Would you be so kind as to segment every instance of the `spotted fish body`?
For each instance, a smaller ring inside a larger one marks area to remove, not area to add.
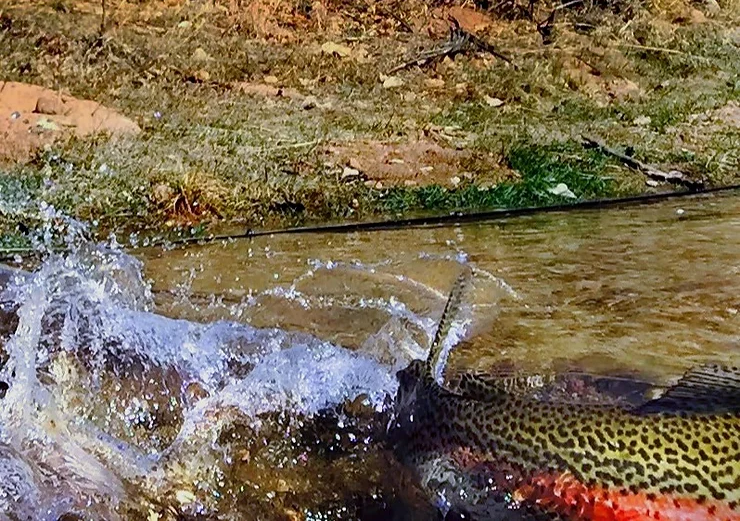
[[[417,361],[399,373],[396,420],[393,431],[398,457],[417,471],[425,487],[452,508],[477,518],[530,520],[547,519],[606,521],[638,521],[657,520],[680,521],[740,521],[740,370],[713,367],[694,371],[662,398],[641,407],[548,402],[523,393],[510,392],[493,379],[464,374],[447,389],[436,383],[429,363]]]

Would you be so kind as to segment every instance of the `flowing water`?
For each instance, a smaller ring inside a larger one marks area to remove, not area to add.
[[[174,249],[147,249],[128,254],[112,246],[83,244],[65,256],[50,256],[34,273],[3,271],[0,393],[0,519],[434,519],[435,513],[391,454],[384,438],[396,385],[395,372],[416,358],[423,358],[460,263],[472,264],[477,275],[465,316],[451,331],[456,343],[446,371],[507,369],[530,375],[572,372],[614,375],[660,388],[694,365],[711,362],[740,365],[740,199],[734,194],[607,210],[544,214],[456,227],[341,234],[281,235]]]

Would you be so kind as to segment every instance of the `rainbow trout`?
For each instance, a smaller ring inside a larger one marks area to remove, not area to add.
[[[415,361],[398,373],[399,387],[391,433],[397,457],[412,469],[443,511],[453,510],[475,519],[511,520],[668,521],[740,521],[740,369],[713,366],[694,369],[661,397],[639,406],[601,405],[543,401],[502,383],[502,379],[466,373],[444,387],[438,384],[433,375],[442,340],[469,275],[459,278],[444,313],[427,362]]]

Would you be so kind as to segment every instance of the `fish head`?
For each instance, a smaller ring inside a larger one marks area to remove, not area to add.
[[[423,393],[426,377],[426,368],[423,361],[419,360],[414,360],[405,368],[397,372],[398,388],[395,401],[395,410],[397,415],[402,415],[410,413],[416,408],[419,398]]]
[[[428,374],[424,361],[414,360],[405,368],[397,372],[398,388],[395,399],[393,418],[390,427],[391,431],[401,433],[405,436],[411,436],[420,429],[424,418],[428,416],[430,404],[430,386],[435,384]]]

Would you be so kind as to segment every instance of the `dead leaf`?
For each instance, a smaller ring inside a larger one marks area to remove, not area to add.
[[[454,18],[460,26],[466,31],[473,33],[484,30],[491,26],[493,24],[493,20],[485,14],[474,9],[466,7],[456,7],[449,8],[448,16]]]
[[[444,87],[446,82],[442,79],[438,78],[429,78],[424,80],[424,83],[426,87],[434,89],[439,89]]]
[[[196,81],[201,82],[205,82],[209,81],[210,77],[210,73],[207,71],[203,69],[199,69],[193,73],[193,77]]]
[[[324,43],[321,47],[321,51],[325,54],[331,55],[335,55],[341,57],[348,57],[352,54],[352,50],[349,47],[330,41]]]
[[[211,58],[206,52],[205,50],[199,47],[193,52],[192,57],[194,61],[202,62],[210,60]]]
[[[504,101],[498,98],[493,97],[486,95],[483,98],[485,102],[488,106],[496,108],[502,106],[504,103]]]
[[[354,61],[361,64],[367,63],[371,62],[368,51],[364,46],[360,46],[355,48],[352,53],[352,57]]]
[[[388,76],[383,82],[382,87],[388,89],[397,88],[403,86],[404,82],[402,79],[395,76]]]
[[[565,183],[560,183],[553,187],[548,189],[549,193],[567,198],[573,199],[578,198],[569,188]]]

